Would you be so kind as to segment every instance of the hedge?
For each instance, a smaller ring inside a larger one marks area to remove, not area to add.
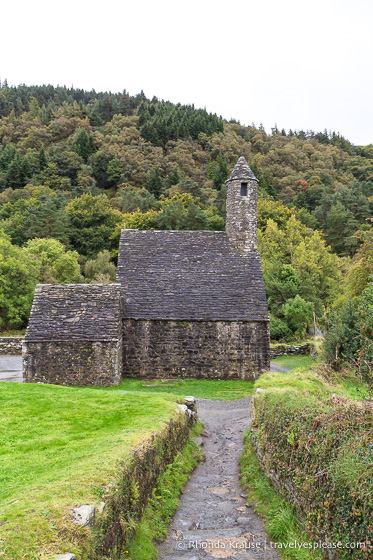
[[[292,387],[284,385],[283,378],[279,387],[268,388],[255,395],[253,406],[252,436],[254,447],[265,472],[273,481],[282,494],[294,502],[307,530],[315,541],[343,543],[343,547],[334,556],[329,552],[329,558],[359,558],[368,560],[373,557],[373,406],[348,399],[342,396],[333,394],[329,385],[315,377],[313,386],[309,374],[303,385],[307,389],[302,391],[302,374],[294,374],[297,380]],[[365,548],[346,549],[346,543],[364,543]],[[257,381],[258,386],[267,386],[264,376]]]

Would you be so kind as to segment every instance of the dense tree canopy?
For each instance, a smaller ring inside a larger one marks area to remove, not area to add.
[[[0,230],[0,328],[21,328],[27,320],[31,307],[35,287],[37,283],[71,283],[83,281],[78,260],[78,253],[66,250],[65,246],[56,239],[34,239],[29,241],[25,247],[21,247],[12,244],[10,238]]]
[[[226,188],[224,184],[239,155],[245,156],[259,182],[258,221],[260,247],[274,335],[278,340],[304,336],[312,308],[320,325],[326,325],[325,321],[336,302],[340,305],[351,296],[357,299],[369,283],[373,270],[373,146],[355,146],[336,132],[280,131],[275,126],[268,135],[262,126],[243,126],[234,121],[228,122],[204,109],[146,98],[144,92],[132,97],[125,91],[116,94],[49,86],[9,87],[5,81],[0,88],[0,171],[1,293],[0,328],[25,324],[36,281],[82,281],[113,280],[120,231],[123,226],[145,229],[224,229]],[[17,275],[19,288],[12,287]]]
[[[94,196],[89,193],[77,198],[75,198],[66,205],[66,212],[70,220],[70,243],[80,254],[91,258],[97,255],[100,250],[110,249],[110,237],[116,225],[123,221],[123,215],[118,211],[113,209],[105,195]]]

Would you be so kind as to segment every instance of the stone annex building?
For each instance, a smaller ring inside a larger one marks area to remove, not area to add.
[[[23,368],[25,381],[72,385],[109,385],[119,383],[123,377],[160,377],[231,378],[254,379],[263,371],[269,369],[269,317],[259,254],[256,241],[257,219],[257,180],[244,158],[240,157],[227,182],[226,231],[164,231],[123,229],[121,234],[116,284],[37,285],[23,349]]]

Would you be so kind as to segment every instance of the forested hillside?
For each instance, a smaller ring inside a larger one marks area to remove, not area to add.
[[[373,172],[373,146],[355,146],[336,132],[288,131],[273,128],[269,135],[261,126],[243,126],[191,106],[184,106],[147,98],[143,93],[136,95],[89,92],[61,87],[9,87],[5,82],[0,88],[0,330],[22,328],[26,325],[36,282],[78,282],[113,281],[120,231],[123,226],[145,229],[225,229],[225,181],[240,154],[246,158],[259,181],[258,223],[260,248],[271,317],[271,335],[274,340],[301,339],[312,322],[314,311],[321,329],[340,320],[348,304],[351,297],[358,297],[369,283],[373,268],[372,250]]]

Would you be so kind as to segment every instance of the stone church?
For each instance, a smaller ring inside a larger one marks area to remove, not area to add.
[[[120,242],[116,284],[37,285],[23,349],[24,381],[72,385],[109,385],[119,383],[123,377],[254,379],[262,372],[269,369],[269,317],[259,254],[256,241],[257,219],[257,180],[244,158],[240,157],[227,182],[226,231],[163,231],[122,229]]]

